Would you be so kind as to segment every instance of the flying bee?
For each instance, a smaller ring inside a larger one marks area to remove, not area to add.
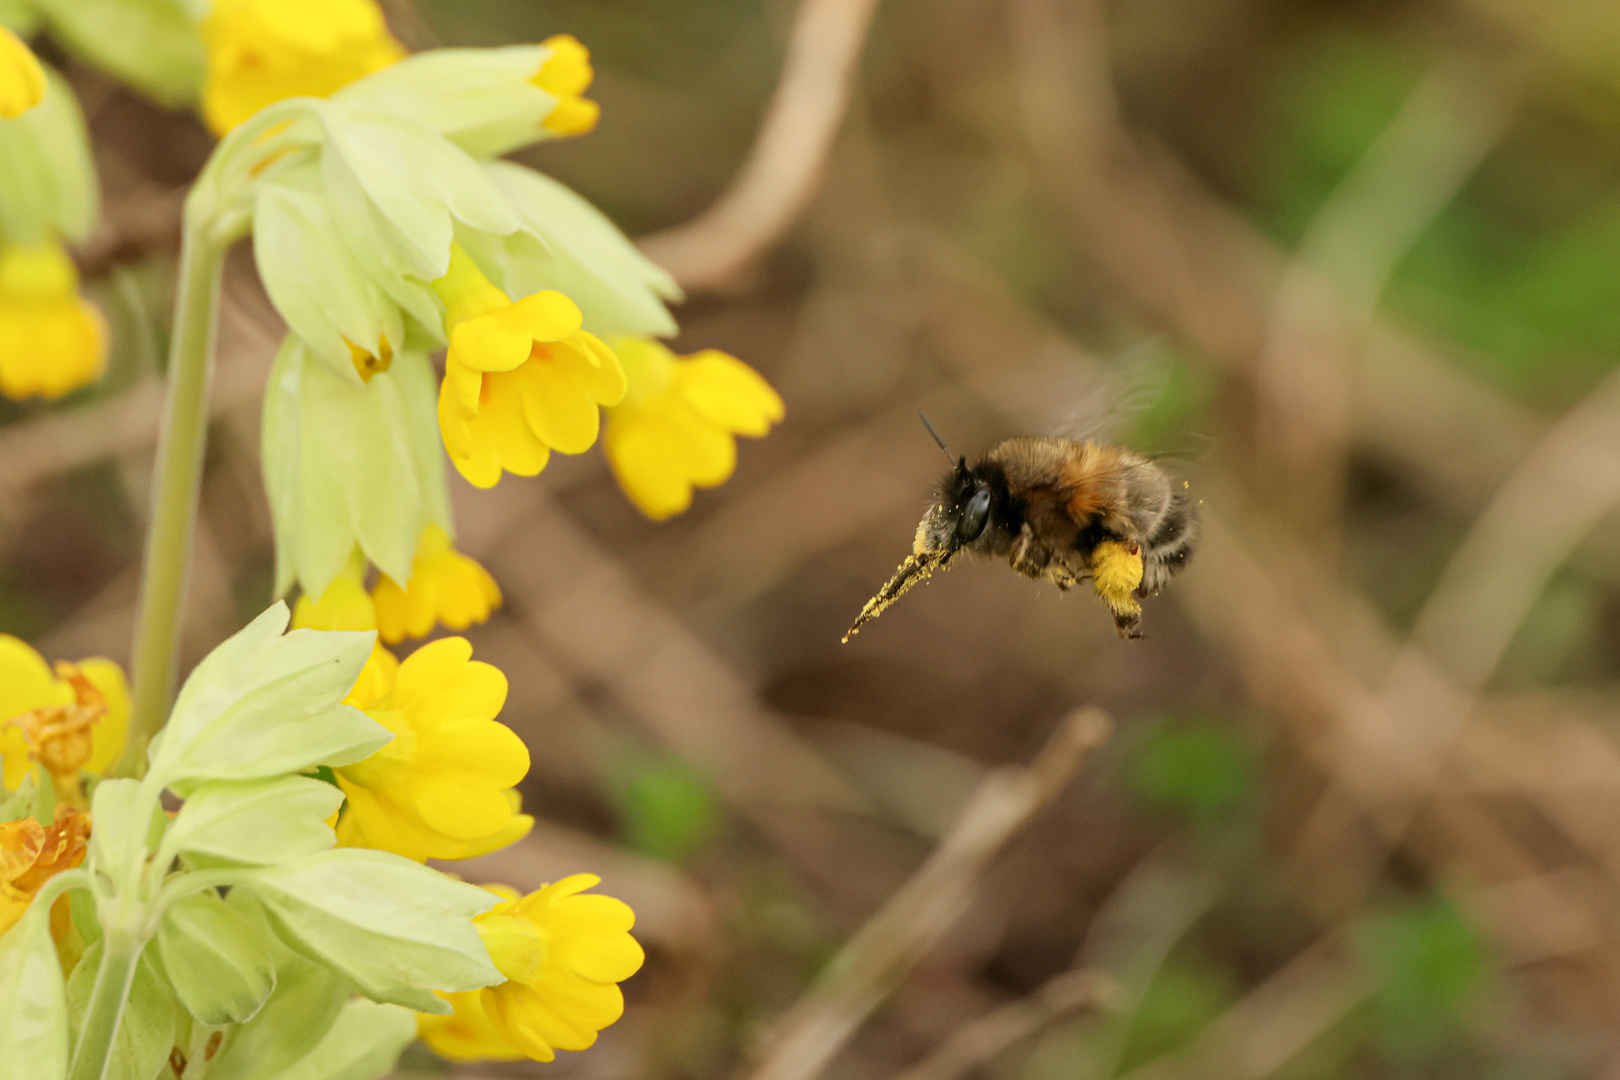
[[[1088,579],[1113,616],[1120,637],[1140,638],[1140,597],[1157,594],[1188,561],[1196,535],[1196,513],[1185,482],[1177,482],[1153,460],[1126,449],[1095,442],[1046,437],[1019,437],[997,443],[975,465],[960,457],[940,482],[935,501],[917,526],[912,553],[861,611],[844,642],[911,588],[965,552],[1007,559],[1012,569],[1033,579],[1051,581],[1064,591]],[[951,454],[924,415],[922,421],[950,461]]]

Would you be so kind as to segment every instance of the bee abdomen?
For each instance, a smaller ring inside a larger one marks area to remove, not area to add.
[[[1155,593],[1184,567],[1191,554],[1197,527],[1195,509],[1185,489],[1173,491],[1168,505],[1143,546],[1144,570],[1141,591],[1148,594]]]

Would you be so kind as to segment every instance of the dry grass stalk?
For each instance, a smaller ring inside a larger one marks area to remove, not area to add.
[[[1068,715],[1030,766],[998,768],[983,781],[949,834],[904,885],[841,949],[805,996],[780,1019],[759,1066],[750,1075],[753,1080],[808,1080],[820,1074],[853,1034],[969,906],[993,857],[1061,791],[1090,752],[1108,739],[1112,724],[1106,713],[1084,707]]]

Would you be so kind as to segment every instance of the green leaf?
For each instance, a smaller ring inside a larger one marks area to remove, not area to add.
[[[702,774],[676,759],[663,759],[632,753],[610,767],[610,793],[623,823],[625,838],[634,849],[675,864],[683,863],[712,837],[721,820],[719,804],[711,785]]]
[[[154,1080],[167,1061],[175,1040],[178,1016],[178,1006],[171,987],[159,972],[150,948],[144,951],[137,962],[129,994],[114,1038],[103,1080]],[[105,938],[87,948],[67,983],[67,1003],[75,1040],[79,1033],[99,968]]]
[[[68,1065],[69,1025],[63,978],[49,929],[48,905],[34,905],[0,940],[0,1048],[0,1080],[28,1080],[64,1076]]]
[[[278,1078],[332,1027],[352,992],[349,984],[331,969],[297,953],[276,939],[259,904],[240,890],[233,890],[227,905],[270,935],[276,986],[265,1004],[252,1019],[237,1029],[226,1047],[208,1070],[209,1080],[266,1080]]]
[[[414,1014],[406,1008],[360,1000],[351,1000],[345,1004],[334,1022],[319,1042],[293,1064],[276,1074],[276,1080],[376,1080],[392,1071],[402,1050],[416,1038],[417,1027]]]
[[[391,853],[362,849],[339,849],[252,873],[240,886],[260,901],[289,945],[347,975],[368,997],[429,1012],[447,1012],[447,1004],[430,990],[466,991],[502,981],[470,920],[499,901],[494,895]]]
[[[207,657],[186,681],[150,770],[171,788],[186,780],[250,780],[286,774],[320,764],[345,765],[370,755],[393,738],[391,733],[354,708],[341,703],[369,655],[374,633],[296,630],[281,636],[289,615],[285,604],[278,603]]]
[[[1259,787],[1252,753],[1228,725],[1210,721],[1198,721],[1172,726],[1162,726],[1150,732],[1136,753],[1129,772],[1131,787],[1146,800],[1183,813],[1201,821],[1209,821],[1235,809]]]
[[[1357,951],[1379,981],[1376,1016],[1381,1043],[1392,1056],[1406,1060],[1425,1058],[1443,1049],[1454,1036],[1484,987],[1491,968],[1482,941],[1459,911],[1442,896],[1419,904],[1364,919],[1353,934]]]
[[[273,961],[260,928],[212,894],[200,893],[178,900],[165,912],[159,926],[157,939],[164,969],[182,1005],[199,1022],[214,1025],[245,1022],[259,1010],[274,987]]]
[[[278,863],[331,848],[336,840],[326,821],[342,805],[343,793],[338,787],[307,777],[291,776],[270,780],[235,783],[215,782],[201,785],[192,792],[173,822],[169,845],[176,853],[198,853],[231,862],[258,865]]]

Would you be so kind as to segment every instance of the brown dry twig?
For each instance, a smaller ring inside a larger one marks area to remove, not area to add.
[[[684,288],[695,291],[723,288],[735,275],[785,233],[813,195],[850,99],[855,70],[877,0],[803,0],[795,23],[779,83],[747,161],[715,204],[691,221],[641,239],[641,250],[671,273]]]
[[[1068,971],[1053,978],[1028,997],[1017,1000],[971,1022],[954,1033],[928,1057],[899,1076],[897,1080],[955,1080],[994,1058],[1010,1047],[1064,1016],[1088,1007],[1107,1007],[1119,992],[1119,987],[1104,975],[1083,969]]]
[[[984,779],[950,833],[904,885],[848,941],[803,998],[780,1019],[760,1065],[751,1074],[752,1080],[810,1080],[821,1072],[865,1020],[968,908],[992,858],[1062,790],[1090,752],[1107,740],[1113,724],[1105,712],[1084,707],[1068,715],[1030,766],[1000,768]]]

